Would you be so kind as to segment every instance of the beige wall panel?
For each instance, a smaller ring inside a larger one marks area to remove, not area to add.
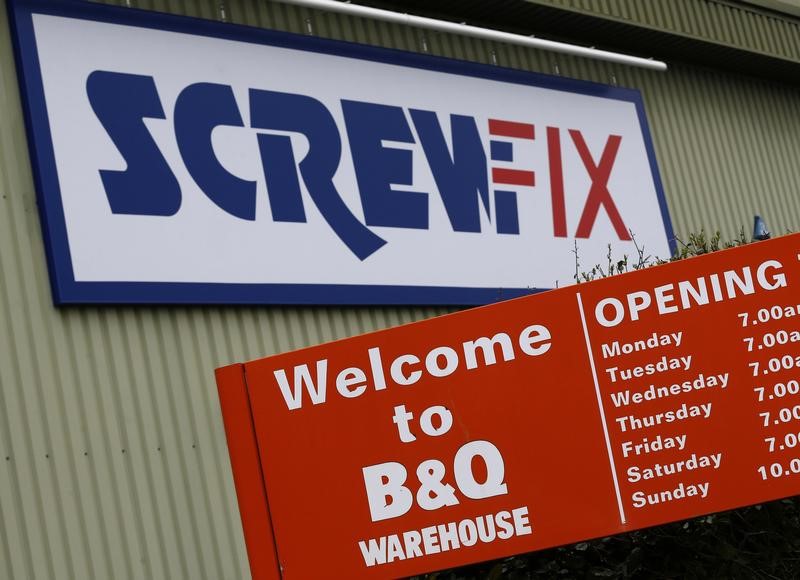
[[[755,4],[769,5],[769,1],[748,3],[725,0],[526,0],[532,3],[564,9],[613,20],[630,23],[691,38],[704,40],[792,61],[800,61],[800,11],[791,10],[795,15],[782,14],[761,8]]]
[[[0,579],[236,579],[246,577],[248,569],[213,377],[214,367],[445,313],[446,308],[87,307],[53,308],[4,4],[0,1]],[[774,231],[800,228],[800,179],[795,158],[800,146],[800,97],[796,88],[676,64],[666,73],[650,72],[301,9],[263,1],[130,0],[133,6],[343,39],[639,88],[643,92],[671,212],[679,237],[703,227],[734,235],[742,226],[749,232],[753,213],[760,211]],[[670,11],[663,2],[652,2],[652,12],[621,0],[602,4],[639,20]],[[708,16],[703,21],[702,35],[717,17]],[[754,27],[754,38],[767,33],[768,28]]]

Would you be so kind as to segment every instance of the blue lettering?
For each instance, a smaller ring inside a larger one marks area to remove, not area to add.
[[[218,126],[244,127],[243,122],[231,87],[227,85],[204,83],[196,83],[185,88],[177,98],[174,113],[175,134],[179,150],[187,169],[197,184],[210,200],[229,214],[245,220],[254,220],[256,207],[256,182],[242,179],[228,172],[219,162],[213,148],[211,137],[213,129]]]
[[[345,203],[333,182],[342,156],[342,140],[335,120],[323,103],[309,96],[250,88],[249,97],[251,128],[258,130],[256,137],[273,221],[303,223],[307,220],[300,180],[325,221],[348,248],[363,261],[387,243],[367,227],[429,228],[429,192],[398,190],[396,186],[413,186],[413,151],[409,148],[385,146],[385,142],[415,144],[415,138],[402,107],[342,99],[341,104],[365,221],[361,222]],[[128,166],[123,170],[99,170],[112,213],[160,216],[174,215],[182,205],[180,185],[145,124],[144,119],[166,119],[153,77],[95,70],[87,79],[87,92],[92,108]],[[232,174],[220,163],[211,139],[215,127],[245,127],[233,90],[228,84],[194,83],[183,89],[176,100],[174,114],[175,141],[187,170],[204,194],[222,210],[243,220],[256,220],[257,183]],[[481,232],[481,211],[492,220],[486,152],[473,116],[450,115],[450,140],[446,139],[436,112],[413,109],[409,113],[454,232]],[[494,200],[497,231],[502,234],[519,234],[516,194],[512,191],[496,191]],[[493,160],[512,160],[511,144],[491,142]],[[297,161],[291,137],[285,133],[299,134],[308,141],[308,152]]]
[[[290,137],[283,135],[276,135],[260,133],[257,137],[272,215],[274,221],[302,223],[307,222],[297,172],[297,168]]]
[[[341,156],[341,141],[335,121],[325,106],[319,101],[308,96],[263,90],[250,89],[251,124],[253,128],[278,131],[299,132],[307,138],[309,145],[308,153],[297,165],[309,194],[327,222],[337,235],[359,259],[364,260],[386,243],[362,224],[351,212],[338,193],[333,182],[333,178],[338,168]],[[269,191],[270,197],[284,193],[279,191]]]
[[[144,123],[143,118],[166,119],[153,77],[104,71],[93,71],[87,79],[87,95],[93,110],[127,165],[126,170],[100,170],[100,175],[112,213],[171,217],[181,206],[181,190],[179,184]]]
[[[450,115],[453,151],[451,156],[436,114],[430,111],[416,110],[411,109],[410,113],[441,196],[446,211],[454,231],[467,232],[480,232],[480,211],[478,200],[478,195],[488,216],[490,214],[486,154],[474,118],[461,115]]]
[[[415,143],[402,108],[372,103],[343,100],[342,105],[359,190],[362,202],[366,225],[423,229],[428,229],[428,193],[393,190],[392,184],[413,185],[413,164],[412,151],[405,149],[389,148],[382,145],[383,140],[407,143]]]

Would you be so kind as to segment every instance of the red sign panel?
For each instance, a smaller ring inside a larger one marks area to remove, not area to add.
[[[411,575],[621,532],[796,494],[800,486],[800,235],[794,235],[598,281],[553,291],[220,369],[217,376],[254,577],[310,578],[332,569],[343,577],[375,578]]]

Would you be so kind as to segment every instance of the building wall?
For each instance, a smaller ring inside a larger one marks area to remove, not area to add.
[[[5,9],[0,5],[0,185],[0,578],[158,579],[247,578],[248,568],[213,377],[214,367],[445,313],[444,308],[122,307],[53,308]],[[764,214],[774,232],[800,227],[800,179],[795,158],[800,146],[800,96],[797,88],[672,62],[668,73],[656,73],[290,7],[261,0],[130,0],[134,6],[343,39],[639,88],[643,92],[672,217],[679,238],[699,229],[721,229],[726,236],[751,227],[753,212]],[[769,34],[755,27],[751,35]]]
[[[765,9],[755,4],[762,4],[776,10],[797,8],[798,2],[735,2],[728,0],[652,0],[645,2],[638,0],[527,0],[535,4],[550,6],[622,22],[634,23],[639,26],[771,56],[775,58],[800,61],[800,20]]]

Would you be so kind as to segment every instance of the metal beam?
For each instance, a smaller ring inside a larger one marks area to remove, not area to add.
[[[559,42],[458,23],[424,17],[332,0],[275,0],[279,2],[356,16],[375,19],[449,33],[463,35],[571,55],[660,71],[667,71],[667,64],[661,61]]]

